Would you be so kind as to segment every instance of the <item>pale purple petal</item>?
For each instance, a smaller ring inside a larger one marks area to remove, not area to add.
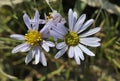
[[[62,43],[58,43],[56,46],[57,49],[61,49],[67,46],[65,43],[66,42],[60,42]]]
[[[38,64],[40,60],[41,56],[40,58],[41,52],[40,47],[38,45],[35,49],[36,53],[35,54],[35,64]]]
[[[35,21],[39,21],[40,19],[39,20],[40,16],[38,9],[37,11],[36,9],[34,19]]]
[[[77,64],[80,65],[80,59],[77,54],[74,54],[74,58]]]
[[[49,31],[52,30],[50,31],[54,30],[53,31],[64,36],[67,32],[66,28],[65,27],[62,23],[58,23],[57,26],[52,23],[51,22],[51,27],[49,27]],[[62,28],[63,28],[63,29],[62,30]]]
[[[95,54],[94,53],[84,46],[80,44],[79,45],[79,46],[83,52],[90,56],[95,56]]]
[[[24,23],[25,23],[29,30],[32,29],[31,26],[30,20],[31,21],[28,15],[25,13],[23,16]]]
[[[58,38],[63,38],[63,35],[62,35],[64,33],[58,32],[58,29],[55,29],[56,27],[55,25],[53,25],[53,23],[49,22],[44,26],[43,29],[40,31],[43,34],[43,36],[46,36],[47,37],[47,36],[51,36],[54,37],[55,40],[57,40]],[[46,35],[48,35],[46,36]]]
[[[43,36],[49,35],[50,36],[54,37],[55,40],[59,39],[57,38],[63,39],[64,35],[67,33],[67,30],[62,23],[59,23],[56,25],[53,23],[49,21],[43,28],[40,32],[44,35]]]
[[[97,28],[92,29],[87,32],[80,35],[80,37],[86,37],[94,34],[100,31],[101,28],[99,27],[95,27]]]
[[[50,36],[49,31],[49,25],[47,23],[40,31],[41,34],[42,32],[43,38],[46,38]]]
[[[68,17],[69,29],[72,30],[73,30],[73,13],[72,9],[69,9],[68,13]]]
[[[73,29],[74,31],[74,27],[76,23],[77,19],[77,13],[75,12],[73,12]]]
[[[13,47],[12,53],[16,53],[21,51],[22,50],[26,47],[28,47],[30,46],[26,43],[22,43],[24,44],[21,44],[17,46],[14,48]],[[25,50],[24,49],[24,51],[25,51]]]
[[[30,50],[31,46],[29,45],[28,45],[24,46],[24,47],[20,49],[20,52],[26,52]]]
[[[84,44],[84,45],[93,47],[97,47],[101,45],[99,42],[92,42],[80,41],[80,43]]]
[[[47,20],[47,16],[45,12],[44,15],[45,20]]]
[[[56,25],[52,23],[51,22],[49,29],[50,35],[54,37],[54,39],[59,39],[57,38],[63,39],[65,34],[67,33],[67,29],[65,27],[62,23],[59,23]]]
[[[74,49],[76,56],[77,54],[79,58],[80,57],[81,60],[84,60],[84,56],[83,53],[79,47],[80,46],[75,46]]]
[[[31,25],[33,30],[38,30],[39,24],[39,22],[37,21],[31,21]]]
[[[66,22],[67,21],[63,18],[62,18],[60,23],[61,23],[65,24]]]
[[[42,19],[40,19],[40,24],[46,24],[46,20]]]
[[[49,22],[45,24],[44,27],[39,31],[43,34],[49,31],[48,28],[49,30],[49,24],[50,26],[51,22]]]
[[[37,9],[35,13],[34,19],[31,19],[31,23],[33,31],[34,30],[38,30],[38,29],[40,22],[40,18],[39,11]]]
[[[41,56],[40,60],[43,65],[43,66],[47,66],[47,64],[45,56],[43,52],[41,52],[41,54],[40,58]]]
[[[65,47],[61,49],[55,56],[56,59],[60,58],[66,51],[68,48],[69,47]]]
[[[82,38],[80,39],[80,43],[84,44],[85,45],[93,47],[96,47],[100,46],[100,42],[99,44],[100,39],[96,37],[90,37],[88,38]]]
[[[57,38],[63,39],[65,37],[60,33],[56,31],[52,30],[51,29],[50,34],[53,38],[54,37],[55,40],[59,39]]]
[[[27,64],[33,59],[35,52],[34,50],[31,50],[28,54],[25,59],[25,63]]]
[[[25,40],[25,39],[24,35],[18,34],[14,34],[10,35],[10,37],[18,40]]]
[[[98,42],[93,42],[89,43],[85,42],[79,42],[87,46],[96,47],[100,46],[101,44]]]
[[[74,54],[75,54],[74,49],[74,47],[72,46],[70,46],[68,52],[68,56],[69,58],[73,58]]]
[[[68,29],[63,25],[65,24],[59,23],[58,22],[56,29],[57,31],[58,29],[61,33],[62,31],[62,35],[66,35],[68,31]]]
[[[49,50],[49,47],[43,39],[42,45],[43,49],[47,52],[49,52],[50,48]]]
[[[78,33],[80,33],[89,27],[90,27],[90,26],[94,21],[95,20],[91,19],[89,20],[85,23],[83,25],[79,30]]]
[[[97,47],[100,46],[100,42],[99,44],[100,39],[96,37],[90,37],[86,38],[80,38],[80,43],[84,44],[85,45],[93,47]]]
[[[83,16],[82,14],[76,23],[74,29],[75,33],[76,31],[77,33],[82,26],[86,18],[86,14],[83,14]]]
[[[46,41],[46,44],[50,47],[55,47],[55,44],[54,43],[50,41]]]
[[[59,23],[60,19],[60,17],[58,17],[54,19],[53,22],[55,24]]]
[[[101,41],[101,39],[96,37],[91,37],[81,38],[80,36],[80,40],[84,41],[97,42]]]

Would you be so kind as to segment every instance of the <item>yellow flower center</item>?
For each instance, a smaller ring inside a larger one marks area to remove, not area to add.
[[[39,31],[35,30],[30,30],[26,35],[25,33],[25,38],[28,44],[33,45],[37,45],[39,41],[40,42],[42,39],[42,35]]]
[[[79,37],[77,33],[75,32],[68,32],[70,33],[66,34],[64,39],[66,44],[70,46],[74,46],[78,44],[79,42]]]

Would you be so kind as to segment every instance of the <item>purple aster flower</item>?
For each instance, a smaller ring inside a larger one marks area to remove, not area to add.
[[[23,18],[26,25],[28,29],[28,31],[25,35],[15,34],[10,35],[11,38],[14,38],[18,40],[22,40],[26,41],[24,43],[19,45],[14,48],[13,47],[12,53],[22,52],[26,52],[29,51],[29,52],[25,59],[25,63],[28,64],[34,57],[35,59],[35,64],[38,64],[40,62],[44,65],[42,66],[47,66],[46,57],[45,59],[44,51],[49,52],[50,48],[48,47],[53,47],[55,46],[53,42],[49,41],[46,41],[45,39],[47,36],[46,32],[45,34],[46,29],[41,29],[39,32],[38,29],[39,24],[42,24],[41,19],[39,19],[40,16],[37,10],[34,17],[34,19],[30,19],[27,15],[28,14],[24,14]]]
[[[58,33],[58,31],[60,32],[59,33],[63,39],[64,41],[57,44],[56,47],[56,48],[60,50],[55,56],[56,59],[60,57],[64,54],[65,54],[66,50],[68,53],[68,57],[70,58],[74,58],[77,64],[80,64],[80,60],[84,60],[84,56],[83,53],[84,53],[90,56],[94,56],[96,55],[85,46],[96,47],[100,46],[100,43],[99,43],[101,39],[100,39],[96,37],[92,37],[90,36],[100,31],[101,28],[99,27],[94,28],[89,30],[90,31],[84,32],[83,31],[85,30],[95,21],[92,19],[89,20],[84,23],[85,19],[86,19],[86,15],[84,13],[77,21],[77,13],[72,11],[72,9],[69,9],[68,15],[69,29],[66,29],[67,32],[64,31],[66,30],[62,31],[64,32],[58,30],[56,33]]]

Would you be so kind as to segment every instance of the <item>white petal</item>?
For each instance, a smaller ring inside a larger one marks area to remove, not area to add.
[[[47,16],[45,12],[44,15],[45,20],[47,20]]]
[[[35,53],[32,49],[28,54],[25,59],[25,63],[28,64],[33,58]]]
[[[17,34],[14,34],[10,35],[10,37],[18,40],[25,40],[25,39],[24,35]]]
[[[31,20],[32,28],[34,30],[38,30],[38,28],[40,23],[40,19],[39,16],[40,18],[39,11],[37,9],[34,16],[34,19]]]
[[[87,32],[82,34],[82,35],[79,36],[81,37],[86,37],[94,34],[100,31],[101,28],[99,27],[95,27],[97,28],[92,29]]]
[[[43,41],[42,44],[42,46],[46,52],[49,52],[49,48],[45,41]]]
[[[41,35],[42,33],[43,38],[47,38],[51,35],[50,34],[48,30],[48,27],[50,27],[46,24],[40,31]]]
[[[35,64],[38,64],[40,60],[40,53],[41,55],[40,47],[38,45],[35,50],[36,51],[35,56]]]
[[[95,47],[101,46],[100,45],[100,43],[99,42],[86,40],[84,41],[85,40],[80,40],[80,44],[81,43],[88,46]]]
[[[55,40],[59,39],[57,38],[63,39],[65,37],[63,35],[55,31],[51,30],[50,33],[51,36],[54,37]]]
[[[77,64],[80,65],[80,57],[79,59],[78,55],[74,54],[74,58]]]
[[[68,13],[68,17],[69,27],[70,30],[73,30],[73,13],[72,9],[69,9]]]
[[[74,27],[76,23],[77,19],[77,13],[75,12],[73,12],[73,29],[74,31]]]
[[[84,24],[83,25],[79,31],[77,32],[80,33],[89,27],[94,21],[95,20],[91,19],[89,20]]]
[[[84,57],[83,53],[79,47],[80,46],[75,46],[74,49],[76,55],[82,59],[80,60],[84,60]]]
[[[67,30],[62,23],[60,23],[56,25],[53,23],[49,21],[43,28],[40,32],[44,35],[45,33],[45,35],[48,34],[46,35],[50,34],[48,35],[54,37],[55,40],[59,39],[57,38],[63,39],[64,36],[67,32]],[[58,32],[58,30],[59,30],[59,31]]]
[[[45,34],[48,33],[49,26],[50,22],[48,22],[48,23],[44,25],[44,27],[40,30],[40,34],[41,32],[44,36],[44,32]]]
[[[58,31],[62,32],[62,35],[66,35],[68,31],[68,30],[64,25],[63,23],[58,23],[56,29],[56,30],[60,30]]]
[[[58,29],[52,22],[49,26],[49,31],[51,36],[54,37],[55,40],[59,38],[61,38],[61,40],[64,36],[64,32],[62,31],[57,31],[61,29],[60,28]]]
[[[37,21],[31,20],[31,26],[33,30],[38,30],[39,25],[39,21]]]
[[[59,23],[59,25],[58,23],[56,27],[53,23],[51,26],[53,26],[49,29],[52,30],[58,33],[59,34],[63,35],[63,36],[67,33],[64,33],[68,31],[66,30],[65,25],[64,27],[62,23]],[[62,28],[63,28],[63,29],[62,30]],[[59,30],[59,31],[58,32],[58,30]]]
[[[75,11],[73,14],[73,16],[77,21],[77,13]]]
[[[42,19],[39,20],[40,24],[46,24],[46,20]]]
[[[101,46],[100,45],[99,41],[102,40],[96,37],[89,37],[87,38],[80,38],[80,43],[81,43],[88,46],[95,47]]]
[[[90,56],[95,56],[95,54],[94,53],[84,46],[80,44],[79,45],[79,46],[83,52]]]
[[[54,23],[55,24],[59,23],[61,18],[60,17],[54,18],[53,24]]]
[[[76,23],[74,29],[74,31],[78,32],[79,30],[83,24],[86,18],[86,14],[83,14],[83,16],[82,14]]]
[[[12,53],[16,53],[22,51],[20,50],[25,48],[23,47],[30,46],[26,43],[21,44],[19,45],[14,48],[13,47]]]
[[[55,44],[54,43],[50,41],[46,41],[46,44],[50,47],[55,47]]]
[[[71,45],[68,51],[68,56],[69,58],[73,58],[74,54],[74,47],[72,46]]]
[[[61,49],[55,56],[56,60],[57,59],[63,55],[66,51],[68,47],[65,47]]]
[[[80,40],[85,41],[86,41],[90,42],[88,41],[93,42],[97,42],[101,41],[101,39],[96,37],[91,37],[81,38],[80,36]]]
[[[47,66],[47,64],[45,56],[43,52],[41,52],[41,54],[40,58],[41,56],[40,60],[43,65],[43,66]]]
[[[21,51],[19,52],[25,52],[29,51],[31,47],[29,46],[31,45],[27,45],[25,46],[19,50]]]
[[[36,10],[35,13],[34,20],[39,21],[39,19],[40,15],[38,10]]]
[[[65,42],[60,42],[62,43],[58,43],[56,46],[57,49],[61,49],[65,47],[66,46]]]
[[[23,17],[23,19],[25,23],[29,30],[31,29],[31,25],[29,16],[26,14],[24,14]]]

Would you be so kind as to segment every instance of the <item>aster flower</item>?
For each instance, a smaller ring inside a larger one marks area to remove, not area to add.
[[[35,64],[38,64],[40,62],[44,65],[42,66],[47,66],[46,58],[45,57],[43,49],[44,50],[47,52],[49,52],[50,48],[49,50],[49,47],[53,47],[55,46],[53,42],[49,41],[45,41],[46,36],[45,31],[46,31],[45,29],[41,29],[39,32],[38,29],[39,24],[42,24],[42,22],[40,22],[39,16],[40,16],[38,12],[38,10],[35,14],[34,19],[32,19],[30,20],[27,15],[28,14],[24,14],[23,18],[26,25],[28,29],[28,31],[25,35],[15,34],[9,36],[12,38],[14,38],[18,40],[23,40],[26,42],[24,43],[19,45],[14,48],[13,47],[12,53],[22,52],[26,52],[29,51],[29,52],[25,59],[25,63],[28,64],[34,57],[35,59]]]
[[[57,23],[61,23],[65,24],[66,22],[66,20],[59,14],[61,13],[59,13],[55,10],[53,10],[53,11],[49,13],[49,16],[45,16],[46,22],[51,22],[55,24],[56,26]]]
[[[80,64],[80,60],[84,60],[84,56],[83,53],[84,53],[90,56],[94,56],[96,55],[85,46],[96,47],[100,46],[100,42],[99,44],[100,39],[96,37],[89,37],[92,35],[98,32],[99,30],[100,32],[100,27],[98,27],[88,30],[90,31],[84,32],[83,31],[85,30],[95,21],[92,19],[89,20],[84,23],[85,19],[86,19],[86,15],[84,13],[77,21],[77,13],[72,11],[72,9],[69,9],[68,15],[69,29],[65,31],[67,31],[67,32],[66,34],[63,30],[64,35],[62,34],[60,34],[64,36],[63,41],[64,39],[64,41],[57,44],[56,47],[56,48],[60,50],[55,56],[56,59],[60,57],[67,51],[68,53],[68,57],[70,58],[74,58],[77,64]]]
[[[59,35],[59,33],[56,33],[56,31],[60,32],[60,31],[64,31],[65,26],[64,25],[66,23],[65,19],[56,10],[53,10],[51,13],[49,13],[49,16],[45,16],[46,23],[45,26],[43,28],[46,29],[46,33],[48,36],[51,36],[54,37],[55,40],[57,40],[58,38],[61,38],[61,36]],[[58,31],[59,30],[59,31]],[[62,37],[63,37],[63,36]]]

